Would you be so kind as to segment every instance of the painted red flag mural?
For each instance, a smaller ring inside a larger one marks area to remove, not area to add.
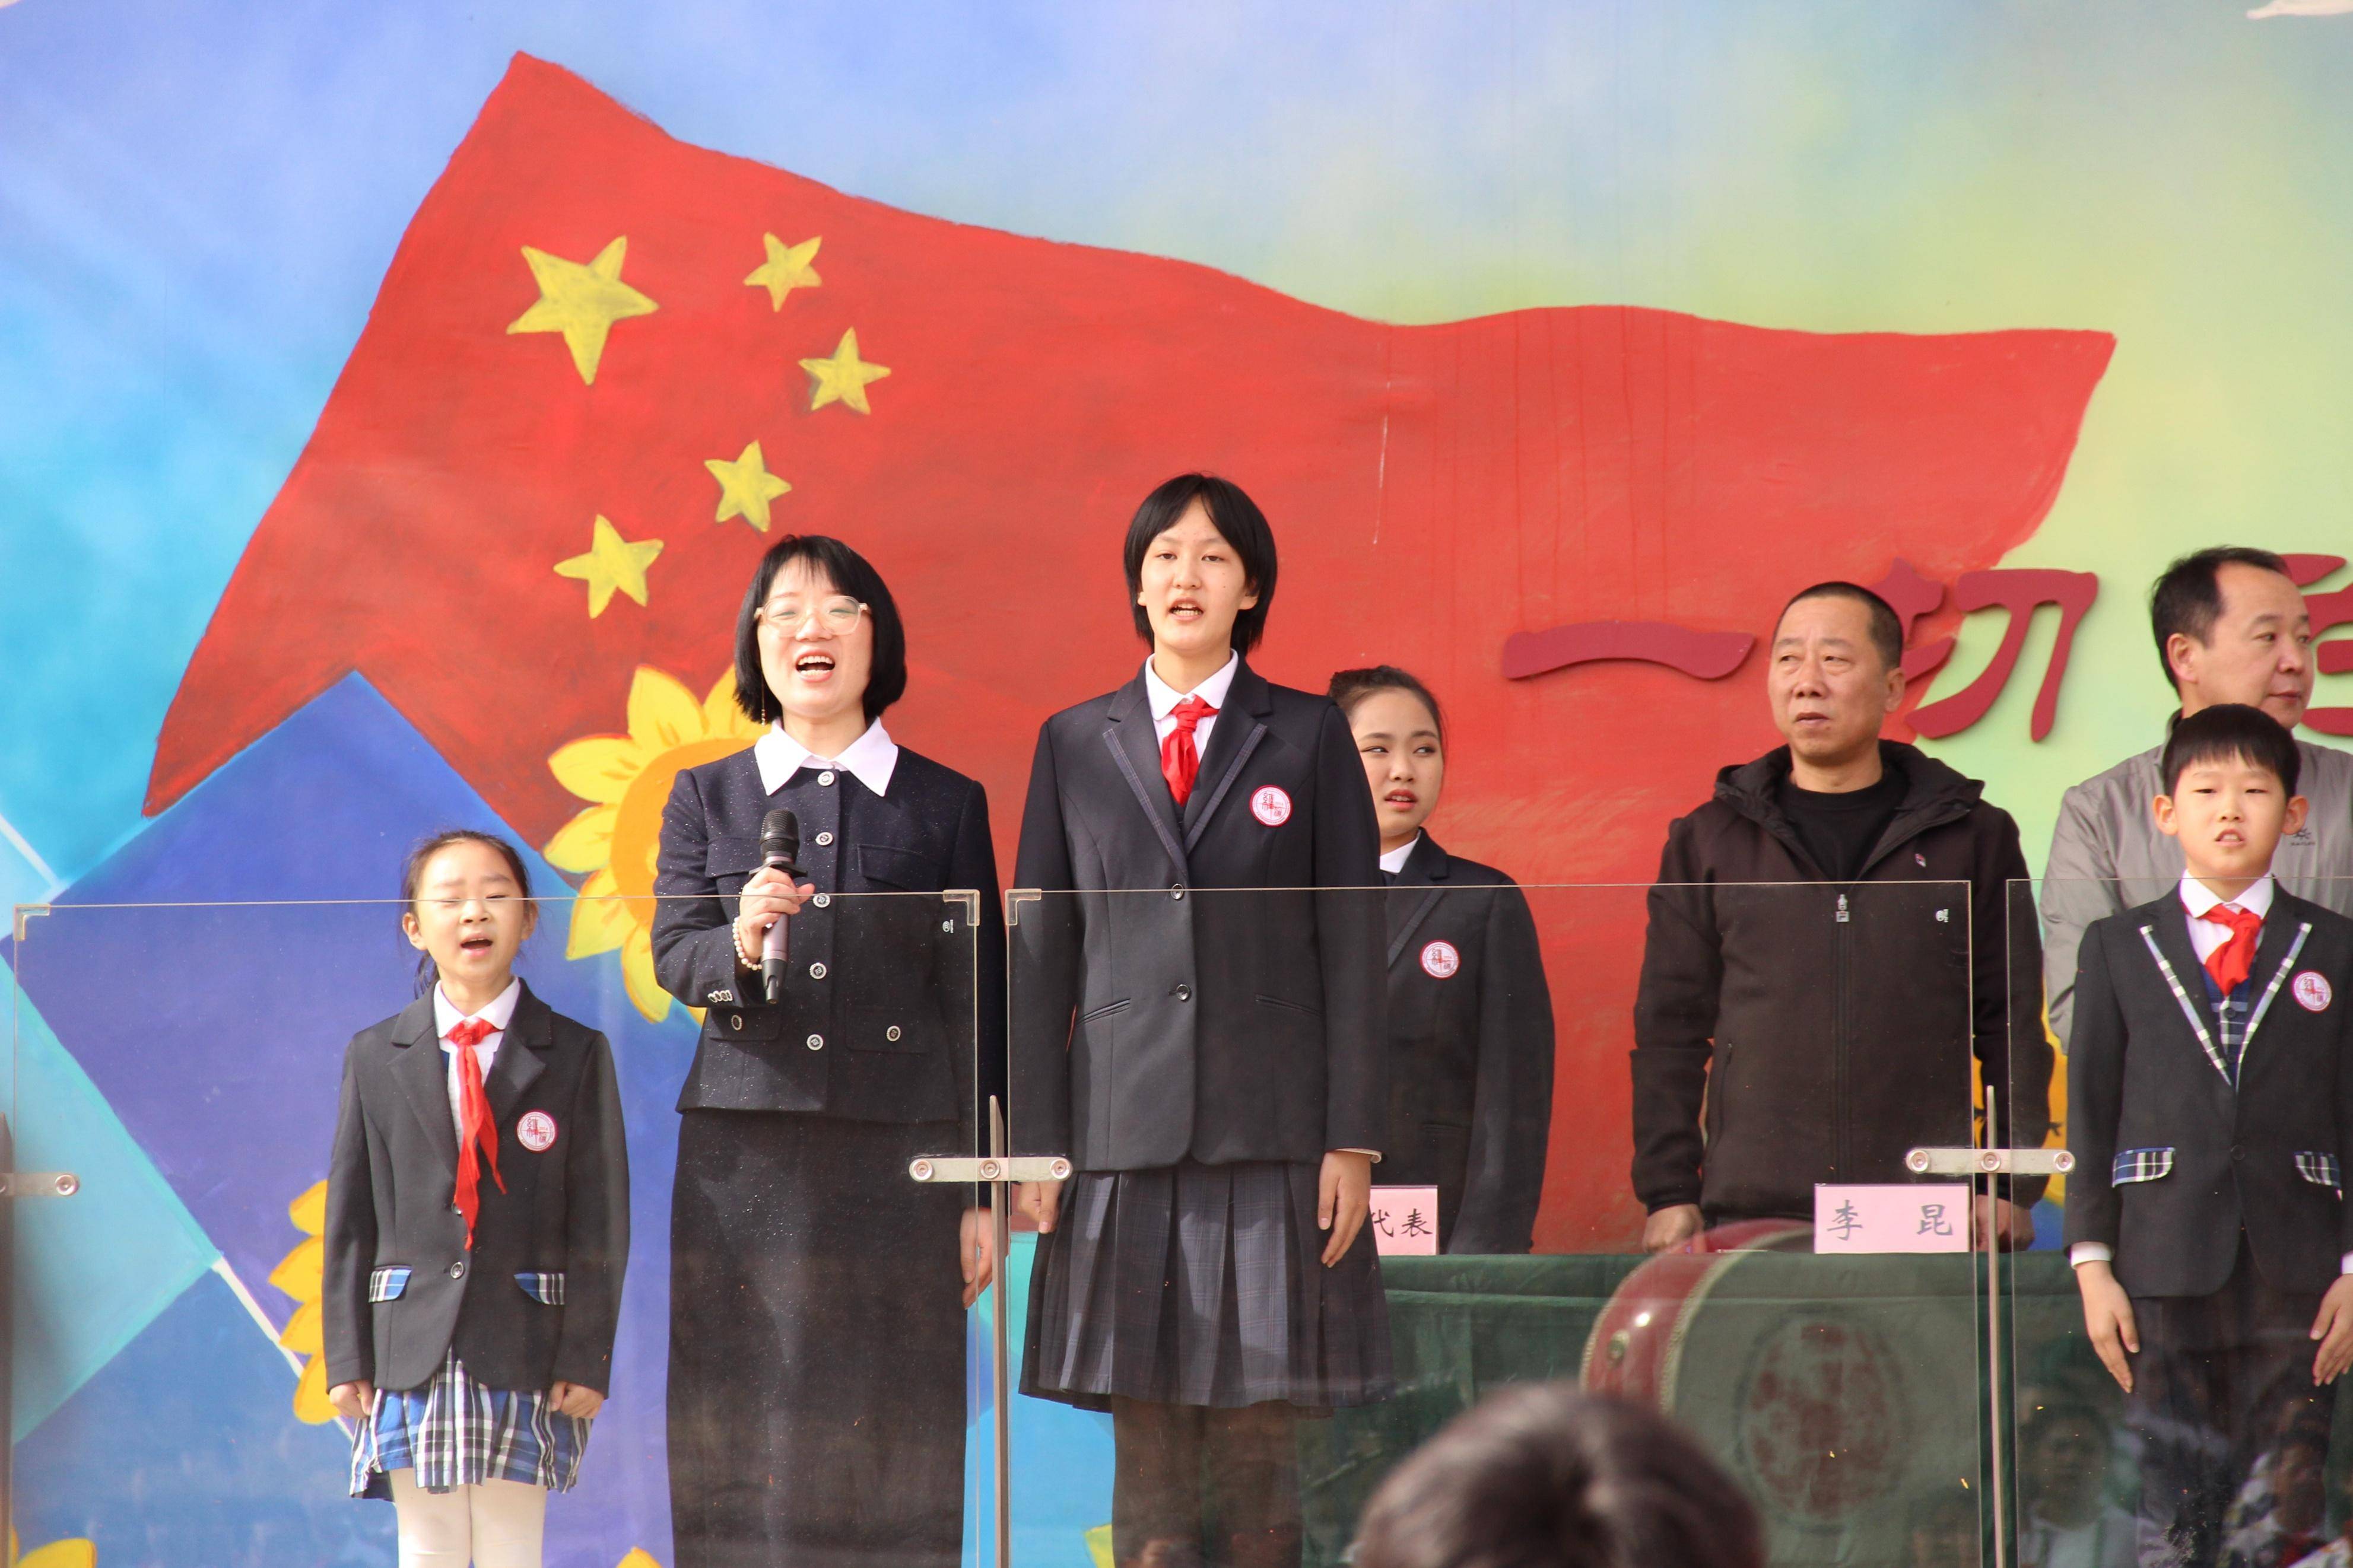
[[[1120,576],[1119,544],[1134,503],[1172,472],[1208,467],[1240,481],[1276,525],[1283,571],[1261,667],[1273,679],[1318,689],[1333,668],[1387,660],[1423,674],[1449,705],[1453,773],[1439,835],[1530,883],[1647,879],[1668,820],[1705,795],[1715,770],[1775,742],[1749,647],[1792,590],[1818,578],[1883,579],[1896,558],[1939,592],[1915,641],[1948,636],[1965,607],[2080,598],[2079,585],[1983,579],[2050,508],[2113,340],[2085,331],[1811,335],[1609,305],[1535,310],[1436,325],[1393,325],[1341,315],[1194,265],[1011,236],[892,209],[769,167],[684,145],[557,67],[519,57],[414,218],[313,437],[251,540],[166,718],[148,799],[159,810],[346,672],[359,670],[514,825],[595,892],[647,890],[660,805],[676,769],[746,743],[724,688],[737,604],[760,551],[786,531],[839,533],[868,553],[892,584],[910,628],[912,686],[893,732],[987,784],[1008,862],[1036,725],[1050,711],[1124,680],[1140,660]],[[1592,952],[1640,943],[1639,896],[1548,931],[1562,1024],[1561,1091],[1542,1244],[1592,1247],[1629,1234],[1624,1044],[1632,963],[1586,986]],[[575,923],[575,954],[618,953],[641,1007],[661,1012],[638,916],[613,903]],[[1638,622],[1629,637],[1577,628]]]

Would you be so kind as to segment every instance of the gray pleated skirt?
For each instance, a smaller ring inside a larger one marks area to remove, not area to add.
[[[1386,1302],[1372,1230],[1367,1225],[1336,1267],[1321,1264],[1324,1234],[1316,1226],[1318,1165],[1271,1162],[1208,1165],[1187,1162],[1169,1168],[1074,1174],[1065,1185],[1056,1230],[1040,1238],[1032,1277],[1021,1392],[1101,1411],[1112,1397],[1221,1408],[1280,1400],[1314,1411],[1388,1398],[1394,1387]]]

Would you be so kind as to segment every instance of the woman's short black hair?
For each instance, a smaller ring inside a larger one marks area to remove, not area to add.
[[[1439,701],[1425,684],[1413,675],[1396,666],[1387,664],[1335,672],[1328,684],[1327,696],[1352,720],[1356,707],[1377,690],[1399,690],[1413,696],[1426,707],[1442,741],[1444,734],[1444,721]]]
[[[869,679],[862,697],[863,711],[870,723],[904,694],[907,680],[905,631],[891,593],[874,567],[846,542],[830,536],[787,534],[765,552],[754,574],[739,610],[734,664],[737,705],[754,722],[767,723],[780,716],[778,699],[767,688],[759,658],[757,617],[776,575],[788,564],[798,561],[830,583],[837,591],[864,603],[872,626],[873,642]]]
[[[1145,498],[1131,521],[1124,546],[1124,566],[1134,624],[1139,636],[1149,645],[1154,638],[1148,613],[1138,600],[1143,563],[1154,540],[1171,528],[1198,500],[1213,525],[1238,555],[1258,602],[1238,615],[1230,636],[1233,647],[1245,655],[1261,640],[1276,586],[1278,558],[1271,531],[1261,510],[1240,488],[1226,479],[1204,473],[1185,473],[1164,482]]]
[[[1690,1438],[1653,1411],[1558,1383],[1507,1388],[1458,1419],[1393,1470],[1366,1507],[1352,1558],[1357,1568],[1452,1568],[1461,1564],[1540,1564],[1561,1568],[1763,1568],[1765,1555],[1757,1515],[1736,1484]]]
[[[2162,752],[2160,766],[2167,795],[2175,795],[2182,773],[2199,763],[2236,761],[2274,773],[2287,797],[2296,795],[2300,771],[2300,752],[2291,733],[2268,713],[2252,705],[2232,703],[2209,706],[2177,721]]]

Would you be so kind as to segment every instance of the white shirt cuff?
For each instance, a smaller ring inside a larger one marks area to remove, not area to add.
[[[1334,1152],[1354,1153],[1366,1155],[1375,1163],[1380,1163],[1382,1159],[1381,1152],[1372,1150],[1357,1148],[1346,1148]]]
[[[2077,1267],[2092,1261],[2113,1262],[2113,1250],[2106,1245],[2095,1242],[2076,1243],[2070,1248],[2069,1258],[2071,1267]],[[2340,1274],[2353,1275],[2353,1251],[2340,1257]]]

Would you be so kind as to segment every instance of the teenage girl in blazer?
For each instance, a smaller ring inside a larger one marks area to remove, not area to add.
[[[1262,631],[1277,578],[1274,541],[1260,510],[1230,481],[1188,474],[1155,489],[1134,514],[1124,556],[1135,626],[1152,651],[1142,670],[1113,692],[1053,716],[1041,730],[1023,822],[1017,883],[1046,896],[1022,907],[1013,940],[1013,1125],[1017,1149],[1072,1159],[1070,1181],[1025,1188],[1022,1202],[1040,1229],[1023,1370],[1024,1392],[1112,1413],[1116,1447],[1113,1552],[1118,1563],[1296,1563],[1301,1543],[1293,1425],[1298,1413],[1381,1399],[1392,1387],[1386,1306],[1366,1215],[1386,1110],[1380,1005],[1381,936],[1371,807],[1345,720],[1325,697],[1269,685],[1242,658]]]
[[[611,1053],[603,1036],[550,1009],[512,973],[516,952],[535,923],[524,863],[510,844],[461,829],[437,835],[410,854],[402,876],[403,927],[423,959],[418,1001],[355,1037],[346,1051],[328,1188],[322,1310],[331,1402],[356,1424],[352,1493],[391,1500],[397,1508],[400,1563],[537,1568],[547,1491],[570,1489],[607,1388],[628,1240],[628,1181],[621,1110]]]
[[[680,773],[663,816],[652,938],[658,978],[678,999],[708,1011],[682,1091],[673,1211],[668,1442],[676,1568],[816,1563],[953,1568],[962,1560],[966,1372],[965,1312],[993,1268],[988,1210],[969,1206],[970,1189],[911,1180],[915,1157],[977,1150],[976,1107],[1002,1089],[1003,930],[986,796],[980,784],[894,742],[881,718],[907,688],[906,639],[892,597],[874,567],[839,539],[791,535],[770,548],[754,571],[737,618],[736,685],[745,713],[771,725],[752,748]],[[799,880],[763,864],[762,820],[776,807],[794,810],[800,828]],[[760,970],[764,937],[786,918],[788,974],[780,1003],[766,1003]],[[941,898],[946,889],[979,893],[977,930],[965,903]]]
[[[1371,790],[1378,826],[1381,875],[1387,883],[1387,1024],[1390,1045],[1390,1095],[1381,1174],[1383,1184],[1438,1188],[1438,1245],[1447,1253],[1524,1253],[1530,1250],[1546,1165],[1554,1074],[1555,1023],[1537,933],[1526,899],[1511,878],[1496,868],[1449,854],[1423,829],[1445,784],[1446,758],[1440,704],[1419,679],[1387,665],[1335,673],[1328,693],[1347,716]]]

